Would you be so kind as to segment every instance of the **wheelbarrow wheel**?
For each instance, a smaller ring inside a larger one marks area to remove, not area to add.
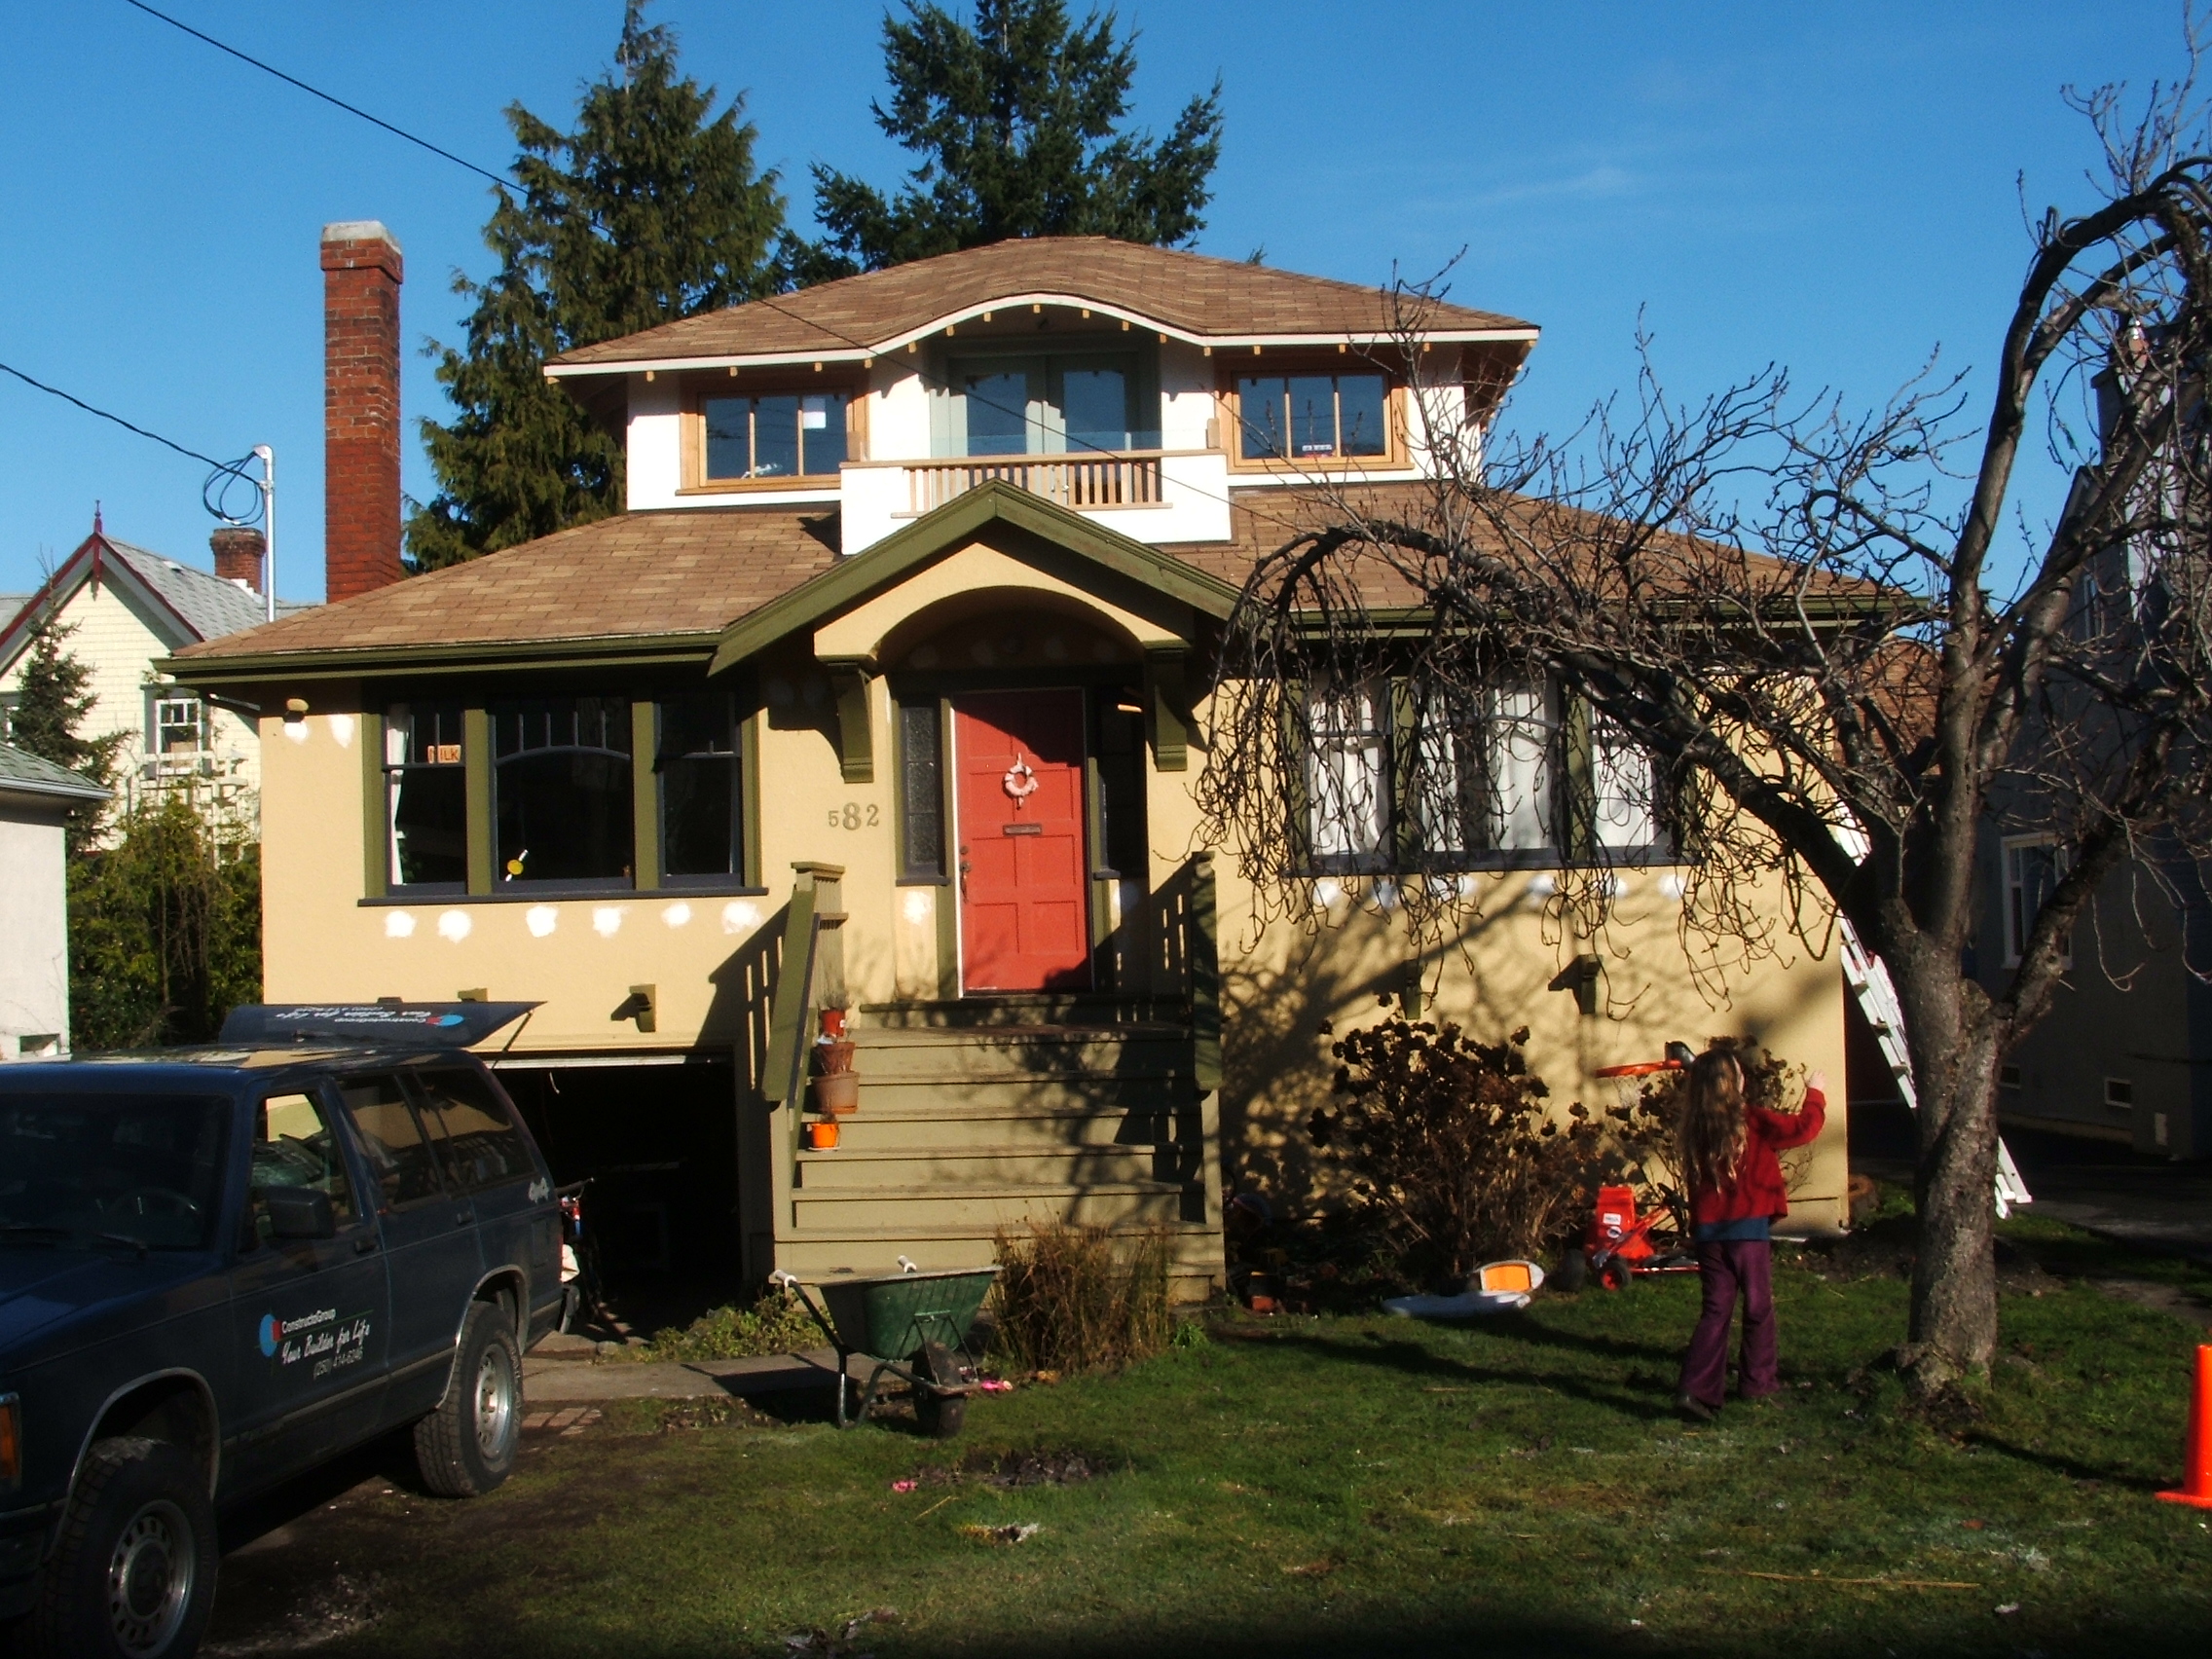
[[[959,1435],[964,1425],[967,1399],[963,1392],[942,1392],[918,1382],[915,1391],[915,1410],[918,1426],[928,1438],[946,1439]],[[913,1357],[912,1367],[917,1379],[931,1381],[947,1388],[957,1388],[962,1382],[957,1361],[948,1346],[938,1342],[926,1342]]]
[[[967,1396],[959,1394],[940,1394],[924,1390],[916,1401],[916,1414],[918,1425],[925,1436],[936,1439],[947,1439],[959,1436],[964,1426]]]
[[[1605,1263],[1599,1275],[1601,1284],[1606,1291],[1619,1291],[1627,1288],[1631,1282],[1633,1271],[1630,1264],[1620,1256],[1614,1256]]]

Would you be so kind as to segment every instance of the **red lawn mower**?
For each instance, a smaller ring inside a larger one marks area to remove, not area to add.
[[[1640,1217],[1634,1189],[1626,1184],[1601,1186],[1581,1249],[1568,1254],[1556,1276],[1561,1288],[1572,1292],[1593,1278],[1608,1292],[1626,1288],[1634,1275],[1646,1272],[1693,1273],[1699,1271],[1694,1255],[1687,1247],[1689,1230],[1685,1202],[1677,1192],[1663,1193],[1664,1208]],[[1665,1059],[1601,1068],[1594,1075],[1600,1078],[1635,1079],[1665,1072],[1685,1070],[1694,1056],[1686,1043],[1668,1043]]]

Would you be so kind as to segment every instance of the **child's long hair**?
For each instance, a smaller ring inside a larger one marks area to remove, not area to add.
[[[1725,1187],[1736,1179],[1747,1138],[1743,1073],[1737,1057],[1727,1050],[1708,1050],[1691,1063],[1676,1127],[1677,1162],[1685,1184],[1693,1191]]]

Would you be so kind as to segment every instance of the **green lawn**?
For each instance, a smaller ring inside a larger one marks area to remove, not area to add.
[[[1208,1341],[1125,1372],[977,1401],[962,1441],[932,1444],[900,1430],[749,1422],[661,1432],[657,1408],[636,1407],[581,1436],[539,1442],[507,1489],[472,1506],[371,1493],[298,1546],[368,1579],[377,1622],[319,1652],[660,1655],[783,1653],[788,1635],[884,1607],[898,1616],[858,1633],[852,1649],[885,1655],[1477,1652],[1750,1654],[2212,1652],[2212,1516],[2151,1498],[2178,1476],[2194,1328],[2080,1281],[2023,1272],[2005,1303],[2005,1358],[1983,1413],[1933,1422],[1905,1411],[1895,1382],[1860,1369],[1901,1336],[1905,1286],[1893,1272],[1853,1279],[1811,1256],[1778,1271],[1786,1395],[1694,1429],[1670,1415],[1677,1353],[1694,1313],[1694,1279],[1539,1302],[1525,1314],[1462,1331],[1378,1317],[1217,1322]],[[940,1466],[1025,1449],[1080,1453],[1103,1473],[1067,1485],[1001,1487]],[[2022,1233],[2022,1247],[2071,1273],[2140,1264],[2046,1226]],[[961,1529],[1035,1523],[1041,1530],[1012,1546],[980,1541]],[[2157,1276],[2203,1294],[2212,1276],[2163,1264]],[[278,1553],[233,1562],[225,1584],[272,1569]]]

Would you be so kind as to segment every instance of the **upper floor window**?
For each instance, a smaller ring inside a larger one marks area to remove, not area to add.
[[[743,877],[744,864],[740,731],[730,694],[719,690],[664,698],[657,706],[662,875],[669,885],[708,881],[724,882]]]
[[[2002,846],[2004,867],[2006,967],[2020,965],[2035,922],[2066,870],[2065,851],[2046,836],[2024,836],[2005,839]],[[2060,941],[2061,965],[2071,964],[2071,934]]]
[[[632,730],[630,702],[625,698],[602,696],[543,697],[497,704],[489,711],[493,733],[496,879],[499,883],[629,884],[634,869],[635,817],[632,794]]]
[[[704,435],[703,481],[711,483],[835,476],[848,456],[848,393],[842,390],[738,396],[713,396],[702,399],[701,414]]]
[[[462,743],[462,713],[459,702],[391,704],[386,711],[383,767],[386,805],[387,881],[392,889],[463,891],[467,875],[466,793]]]
[[[1240,375],[1235,382],[1239,430],[1237,457],[1244,461],[1287,461],[1305,462],[1385,457],[1388,453],[1387,385],[1381,373]]]
[[[205,709],[199,697],[190,695],[157,695],[153,701],[152,738],[154,752],[160,756],[200,754],[206,746]]]
[[[971,359],[955,366],[946,415],[954,430],[940,434],[940,454],[980,456],[1117,452],[1159,447],[1156,392],[1148,416],[1142,365],[1134,354],[1068,354],[1062,353]]]

